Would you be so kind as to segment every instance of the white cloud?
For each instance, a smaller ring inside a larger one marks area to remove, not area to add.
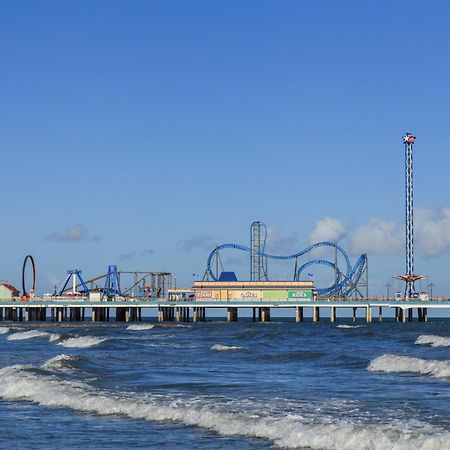
[[[401,224],[379,218],[371,218],[367,224],[353,231],[348,237],[348,248],[350,253],[355,254],[367,253],[370,254],[382,254],[386,255],[399,254],[404,251],[405,239],[405,223]],[[428,256],[436,256],[446,252],[450,247],[450,208],[425,209],[415,207],[414,227],[415,247],[416,253]]]
[[[352,232],[348,239],[349,252],[352,254],[360,254],[364,253],[373,254],[396,254],[403,248],[404,242],[403,230],[399,225],[394,222],[383,219],[375,218],[371,218],[368,223]]]
[[[428,256],[433,256],[441,254],[447,251],[450,247],[450,208],[429,209],[415,208],[415,236],[418,252]]]
[[[278,230],[274,227],[269,226],[267,232],[267,238],[266,251],[273,254],[280,255],[289,255],[294,253],[300,250],[299,245],[299,239],[297,233],[293,233],[285,236],[281,236]]]
[[[90,231],[82,225],[77,224],[68,228],[63,232],[54,232],[44,238],[45,241],[66,242],[89,241],[98,241],[102,238],[99,236],[91,236]]]
[[[195,250],[213,251],[218,244],[218,239],[216,235],[203,235],[199,236],[196,236],[186,240],[178,242],[178,249],[184,252],[189,253]]]
[[[309,240],[311,244],[324,241],[337,242],[346,235],[346,229],[339,220],[327,216],[327,217],[317,221],[313,230],[309,234]]]

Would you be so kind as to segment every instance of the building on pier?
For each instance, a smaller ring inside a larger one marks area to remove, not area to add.
[[[313,281],[215,281],[194,281],[193,291],[196,300],[205,301],[230,301],[285,300],[291,300],[312,301],[315,297],[315,285]]]
[[[19,290],[10,284],[6,283],[0,283],[0,300],[9,300],[11,301],[14,297],[18,297],[20,294]]]

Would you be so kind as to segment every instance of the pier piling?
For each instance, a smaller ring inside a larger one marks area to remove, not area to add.
[[[296,307],[296,314],[295,318],[297,323],[302,322],[303,322],[303,307]]]
[[[336,320],[336,307],[330,307],[330,320],[333,324]]]
[[[320,320],[320,308],[315,306],[313,308],[313,322],[319,322]]]

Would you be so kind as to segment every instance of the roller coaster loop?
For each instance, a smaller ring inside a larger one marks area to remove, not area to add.
[[[32,289],[33,293],[35,291],[36,283],[36,276],[35,263],[33,258],[31,255],[27,255],[24,260],[22,272],[22,287],[23,297],[24,297],[28,298],[29,296],[28,292],[26,291],[25,280],[25,273],[26,269],[27,261],[30,260],[32,268]]]
[[[336,282],[331,286],[324,288],[318,288],[316,291],[319,296],[323,296],[330,295],[344,291],[348,295],[353,291],[364,269],[366,262],[366,255],[361,255],[353,268],[352,267],[347,253],[338,245],[334,243],[324,241],[312,245],[294,254],[285,256],[268,254],[264,252],[253,252],[265,258],[280,260],[287,260],[296,259],[306,254],[315,249],[322,247],[330,247],[334,248],[341,254],[345,261],[346,267],[345,274],[336,267],[337,278]],[[217,282],[217,278],[213,272],[211,266],[212,261],[217,252],[224,249],[234,249],[246,252],[252,254],[252,249],[240,244],[229,243],[217,246],[210,254],[207,261],[207,266],[206,273],[210,279]],[[316,259],[303,264],[296,273],[295,280],[299,280],[300,275],[305,268],[314,264],[325,265],[329,267],[335,268],[335,264],[329,261],[320,259]]]

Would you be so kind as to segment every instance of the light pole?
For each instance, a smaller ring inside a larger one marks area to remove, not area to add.
[[[431,281],[428,285],[429,290],[430,294],[431,300],[433,299],[433,291],[434,283],[432,282]]]
[[[387,299],[391,298],[390,297],[390,292],[391,284],[388,282],[385,286],[387,289]]]

